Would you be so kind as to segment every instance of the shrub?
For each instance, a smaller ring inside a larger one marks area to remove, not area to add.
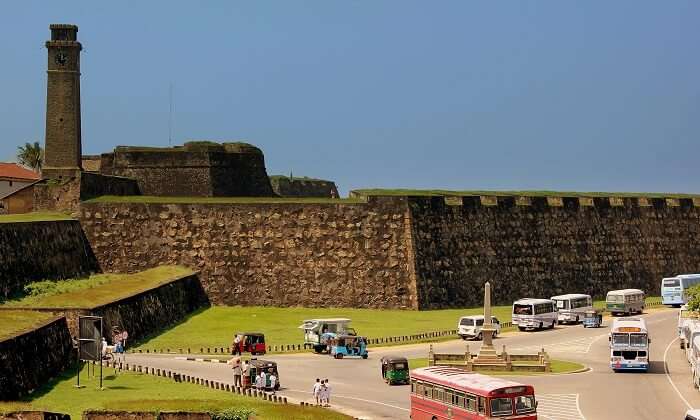
[[[254,410],[244,407],[238,408],[231,408],[211,413],[212,420],[248,420],[250,416],[254,414]]]

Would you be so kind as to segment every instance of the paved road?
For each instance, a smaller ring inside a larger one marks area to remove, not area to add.
[[[649,373],[613,373],[608,366],[608,328],[586,329],[580,326],[561,326],[553,330],[507,334],[495,341],[496,346],[506,345],[510,353],[538,351],[542,346],[555,358],[577,361],[590,367],[590,371],[577,374],[519,377],[515,380],[534,385],[539,403],[538,411],[540,419],[572,420],[576,419],[599,420],[628,418],[653,420],[664,419],[682,419],[685,411],[690,407],[700,407],[700,393],[692,387],[688,363],[678,345],[675,333],[677,314],[675,310],[657,310],[645,315],[652,339],[651,358],[651,369]],[[375,419],[407,419],[409,410],[408,386],[387,386],[380,378],[379,358],[387,354],[398,354],[410,358],[427,357],[428,343],[373,350],[368,360],[352,359],[336,360],[326,356],[309,353],[273,356],[268,358],[278,361],[283,389],[280,394],[299,400],[311,401],[310,391],[316,377],[328,378],[333,388],[333,405],[354,416]],[[178,360],[173,356],[128,354],[128,362],[168,369],[221,381],[231,379],[231,371],[226,365]],[[465,341],[455,340],[433,345],[436,352],[464,352]],[[472,351],[478,351],[480,342],[467,342]]]

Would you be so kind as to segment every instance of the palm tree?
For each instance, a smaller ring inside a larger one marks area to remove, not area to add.
[[[18,146],[18,152],[17,157],[20,164],[24,165],[31,168],[37,172],[41,172],[41,168],[43,163],[43,150],[39,142],[35,142],[32,144],[28,142],[23,146]]]

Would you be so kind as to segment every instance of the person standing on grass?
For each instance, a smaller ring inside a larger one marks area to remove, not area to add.
[[[313,387],[313,394],[316,404],[316,405],[320,405],[320,394],[321,386],[320,379],[316,377],[316,381]]]

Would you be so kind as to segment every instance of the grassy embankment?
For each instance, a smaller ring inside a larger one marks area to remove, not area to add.
[[[18,334],[19,333],[33,328],[54,317],[51,313],[40,312],[17,310],[13,310],[11,311],[0,311],[0,341]]]
[[[421,333],[455,329],[460,316],[482,314],[484,308],[455,309],[424,311],[386,310],[342,308],[283,308],[261,307],[231,307],[215,306],[197,311],[175,326],[160,334],[143,341],[136,349],[169,349],[173,351],[190,348],[194,352],[199,352],[199,348],[230,347],[233,334],[238,331],[263,332],[269,345],[299,344],[303,342],[303,332],[298,328],[305,319],[342,317],[352,319],[352,325],[361,335],[373,338],[417,334]],[[511,318],[511,305],[493,307],[493,314],[502,322],[509,322]],[[604,301],[596,301],[595,306],[599,308],[604,307]],[[646,302],[660,301],[658,297],[651,297]],[[455,339],[454,335],[440,338],[446,340]]]
[[[175,278],[190,274],[193,270],[180,266],[163,266],[133,274],[101,274],[93,275],[88,278],[56,281],[44,281],[32,283],[25,287],[25,292],[4,302],[2,306],[6,307],[29,308],[92,308],[153,288],[170,281]]]
[[[634,198],[638,197],[647,198],[700,198],[700,194],[674,193],[634,192],[583,192],[561,191],[537,190],[505,191],[473,190],[457,191],[433,189],[420,190],[408,189],[358,189],[351,192],[362,196],[474,196],[478,195],[491,196],[514,196],[545,197],[549,196],[556,197],[619,197],[623,198],[627,197]]]
[[[575,362],[551,359],[551,372],[542,373],[538,372],[489,372],[485,374],[500,376],[521,376],[542,375],[568,373],[578,371],[585,368],[584,364],[575,363]],[[409,359],[409,365],[410,369],[420,368],[428,366],[428,358],[417,358],[415,359]]]
[[[280,197],[172,197],[150,196],[102,196],[86,201],[86,203],[134,203],[157,204],[359,204],[367,202],[362,198],[327,198],[305,197],[292,197],[288,198]]]
[[[99,378],[89,378],[84,367],[80,379],[85,388],[78,389],[74,388],[76,381],[74,369],[64,373],[21,401],[11,402],[0,402],[0,413],[21,410],[43,410],[70,414],[72,419],[80,419],[84,410],[169,411],[204,411],[215,412],[230,408],[248,408],[255,412],[256,419],[267,420],[297,420],[305,419],[320,420],[324,419],[335,420],[350,419],[346,416],[323,408],[305,408],[293,405],[275,405],[258,399],[254,399],[189,383],[176,383],[165,378],[145,375],[129,372],[123,372],[116,376],[112,368],[105,368],[104,390],[98,390]]]
[[[70,215],[64,213],[54,212],[31,212],[33,213],[18,214],[4,215],[0,215],[0,223],[32,222],[45,221],[74,220]]]

